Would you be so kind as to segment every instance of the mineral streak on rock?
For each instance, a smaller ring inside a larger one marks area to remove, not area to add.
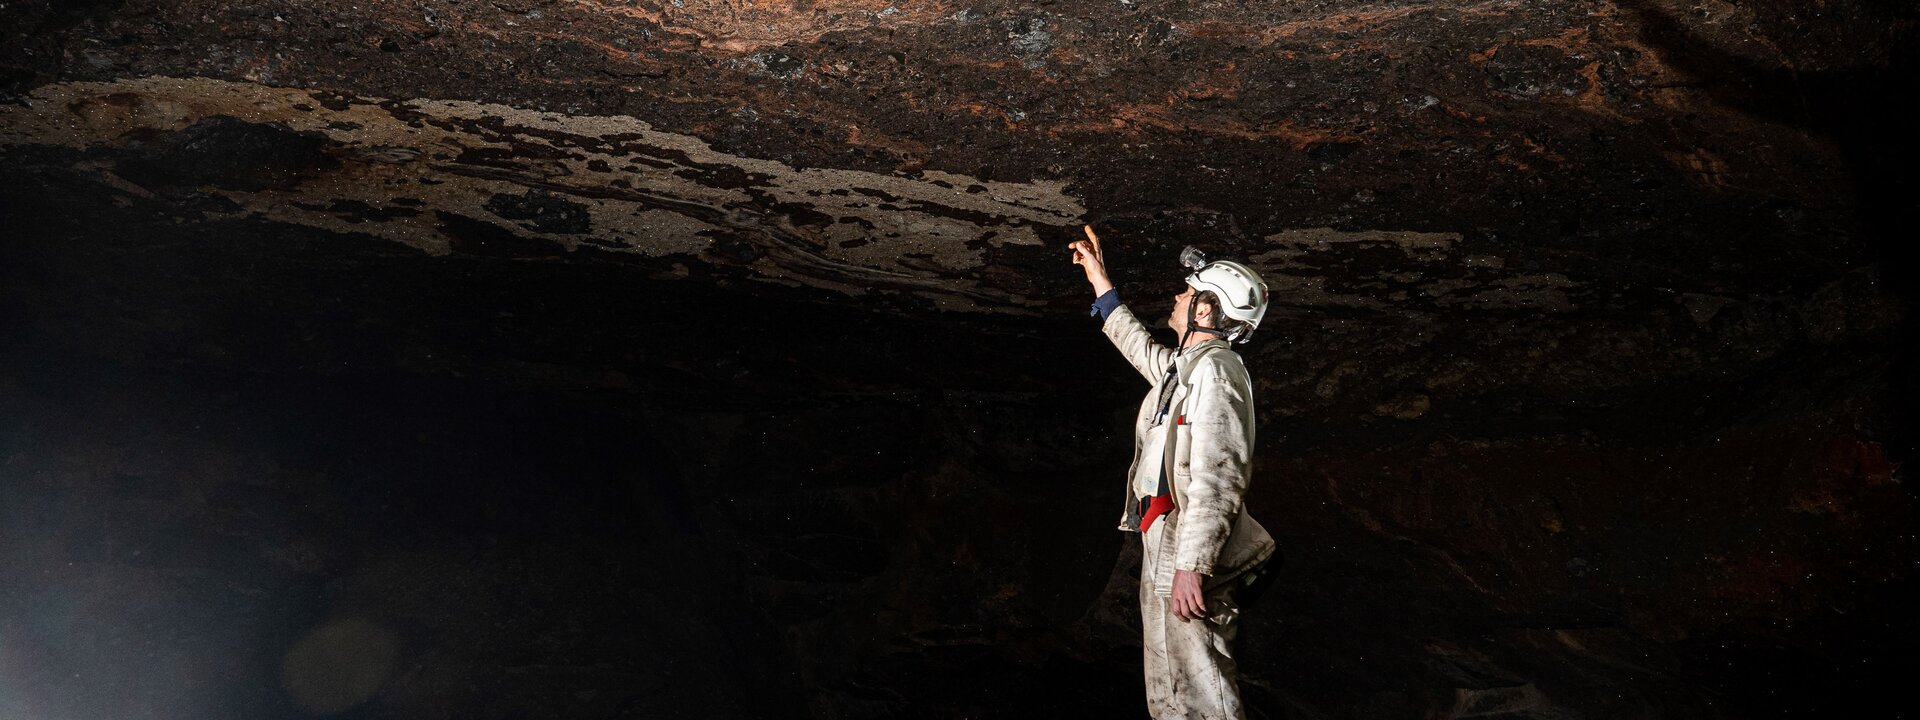
[[[756,278],[859,294],[878,287],[909,291],[951,308],[1010,313],[1046,302],[979,274],[993,250],[1010,245],[1042,245],[1036,227],[1070,228],[1087,212],[1059,181],[1001,182],[930,170],[906,176],[818,168],[796,169],[780,162],[720,153],[696,138],[658,132],[634,117],[567,116],[472,102],[353,98],[207,79],[148,78],[107,83],[69,83],[40,88],[20,106],[0,109],[0,145],[51,144],[80,148],[161,142],[162,152],[97,169],[102,182],[138,195],[156,183],[202,186],[233,203],[210,216],[259,216],[339,232],[367,233],[436,254],[463,251],[543,257],[584,247],[649,257],[680,256],[751,267]],[[1249,262],[1272,276],[1279,303],[1296,307],[1343,306],[1400,314],[1443,307],[1566,311],[1573,282],[1558,273],[1514,273],[1451,253],[1460,234],[1316,229],[1275,233]],[[266,156],[245,155],[249,142]]]
[[[886,30],[904,25],[928,23],[952,12],[948,3],[925,0],[671,0],[643,4],[615,2],[608,0],[565,0],[565,11],[585,16],[610,15],[636,19],[660,27],[663,31],[696,37],[706,46],[729,52],[747,52],[770,46],[815,39],[828,33]]]
[[[858,294],[877,287],[913,291],[948,307],[1011,311],[1036,302],[971,278],[994,250],[1011,245],[1040,245],[1037,226],[1073,226],[1086,211],[1057,181],[999,182],[929,170],[913,177],[821,168],[797,169],[779,162],[721,153],[695,138],[656,131],[631,117],[568,116],[473,102],[332,97],[307,91],[199,78],[147,78],[109,83],[72,83],[40,88],[21,105],[0,109],[0,145],[51,144],[77,148],[123,146],[156,136],[196,150],[195,162],[216,162],[238,149],[217,144],[225,137],[259,135],[314,152],[316,160],[301,168],[251,167],[241,177],[270,173],[277,179],[234,185],[235,173],[174,168],[173,182],[207,187],[233,205],[214,214],[261,217],[336,231],[371,234],[439,255],[457,250],[457,234],[492,224],[513,228],[507,233],[570,251],[583,246],[642,256],[684,255],[751,267],[756,277]],[[133,193],[148,192],[123,169],[101,167],[101,181]],[[409,209],[423,204],[466,222],[436,224]],[[182,151],[169,151],[158,160],[177,164]],[[157,182],[166,182],[156,170],[142,169]]]
[[[1272,248],[1249,259],[1268,276],[1275,302],[1291,308],[1358,308],[1384,313],[1432,316],[1437,310],[1516,309],[1563,313],[1575,309],[1566,292],[1578,284],[1558,273],[1510,273],[1497,258],[1463,256],[1453,249],[1461,236],[1456,233],[1361,231],[1348,232],[1319,228],[1283,232],[1265,237],[1265,246]]]

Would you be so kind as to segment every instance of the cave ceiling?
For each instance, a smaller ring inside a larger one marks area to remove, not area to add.
[[[63,160],[113,203],[195,194],[180,223],[249,217],[388,240],[425,252],[537,258],[624,256],[644,278],[720,275],[746,288],[774,284],[817,290],[823,302],[874,294],[908,307],[1023,316],[1059,312],[1085,302],[1059,247],[1089,221],[1108,228],[1124,290],[1161,296],[1173,254],[1183,243],[1249,259],[1269,276],[1286,316],[1423,318],[1438,314],[1603,312],[1790,292],[1826,281],[1865,255],[1848,148],[1752,86],[1776,75],[1859,72],[1898,37],[1873,23],[1896,12],[1862,5],[1816,20],[1781,4],[1617,2],[899,2],[526,0],[366,2],[171,2],[11,3],[15,25],[38,29],[6,44],[10,102],[0,112],[0,144],[80,152]]]
[[[0,141],[16,223],[35,238],[67,238],[132,268],[153,252],[229,267],[293,261],[310,269],[231,292],[333,295],[367,291],[297,284],[411,257],[461,262],[466,277],[521,278],[519,307],[470,306],[471,334],[496,335],[492,314],[549,313],[543,340],[499,336],[450,370],[450,350],[373,357],[417,370],[521,377],[490,356],[528,342],[558,365],[646,373],[602,348],[659,328],[660,316],[558,307],[536,296],[570,282],[595,298],[672,287],[715,302],[725,323],[788,349],[822,339],[757,325],[766,303],[884,310],[892,318],[860,330],[879,339],[984,331],[1059,335],[1087,313],[1088,291],[1063,249],[1087,222],[1102,228],[1119,289],[1148,318],[1166,313],[1182,245],[1249,261],[1274,289],[1262,341],[1246,348],[1270,414],[1363,422],[1478,417],[1457,432],[1479,434],[1486,407],[1514,394],[1629,413],[1659,404],[1674,384],[1730,391],[1761,382],[1787,351],[1891,338],[1910,287],[1884,265],[1911,207],[1914,143],[1896,108],[1911,87],[1913,7],[1861,0],[1809,11],[1794,3],[1494,0],[1485,2],[774,2],[686,0],[375,0],[340,2],[98,0],[78,3],[10,2],[0,12],[20,33],[0,48]],[[252,343],[185,308],[116,325],[202,361],[263,362]],[[125,310],[102,299],[76,316],[35,320],[64,346],[117,352],[81,329]],[[76,281],[40,271],[15,284],[25,305]],[[1591,433],[1582,409],[1563,422],[1514,421],[1543,433]],[[476,295],[446,286],[451,275],[413,278],[422,296]],[[1041,365],[1001,380],[1055,383]],[[334,351],[293,339],[290,356]],[[74,264],[81,283],[114,276]]]

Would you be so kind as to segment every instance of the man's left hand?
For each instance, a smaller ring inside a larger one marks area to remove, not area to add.
[[[1188,570],[1175,570],[1172,586],[1171,605],[1174,614],[1183,621],[1203,619],[1207,616],[1203,592],[1203,575]]]

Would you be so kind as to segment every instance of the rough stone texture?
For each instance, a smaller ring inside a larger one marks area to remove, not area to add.
[[[1056,717],[1140,715],[1132,586],[1138,552],[1109,533],[1138,386],[1085,319],[1086,289],[1059,249],[1088,220],[1103,227],[1124,295],[1147,317],[1165,314],[1181,244],[1246,258],[1271,280],[1277,305],[1246,355],[1258,383],[1261,442],[1252,508],[1284,543],[1288,565],[1242,635],[1249,706],[1262,717],[1851,717],[1904,701],[1904,650],[1915,642],[1913,489],[1914,269],[1898,251],[1914,225],[1915,6],[1890,1],[884,2],[877,0],[90,0],[0,3],[0,367],[0,717],[659,717]]]

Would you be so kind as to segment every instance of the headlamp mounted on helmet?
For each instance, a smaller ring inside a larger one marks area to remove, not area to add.
[[[1198,271],[1205,267],[1208,263],[1204,253],[1194,246],[1189,245],[1184,248],[1179,257],[1182,265],[1196,271]]]

